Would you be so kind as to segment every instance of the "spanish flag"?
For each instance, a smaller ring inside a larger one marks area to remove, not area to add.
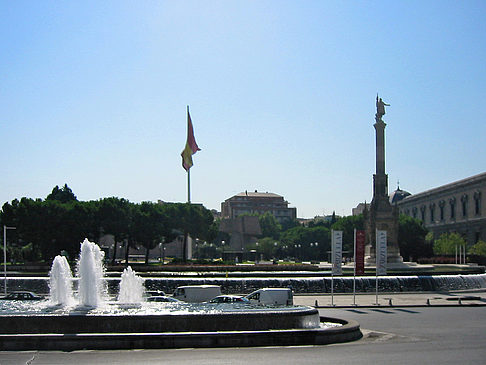
[[[201,149],[197,145],[194,135],[193,127],[191,119],[189,112],[189,107],[187,107],[187,120],[188,124],[187,131],[187,141],[184,149],[181,154],[182,158],[182,164],[183,168],[187,171],[193,166],[192,155]]]

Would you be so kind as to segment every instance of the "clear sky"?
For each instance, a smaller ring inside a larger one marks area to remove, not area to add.
[[[400,179],[400,188],[416,193],[486,171],[486,1],[141,1],[15,1],[0,2],[0,181],[0,204],[20,197],[45,198],[55,185],[68,185],[80,200],[94,200],[115,195],[135,202],[160,200],[182,202],[187,200],[187,182],[180,155],[186,140],[186,108],[189,104],[199,151],[195,156],[191,176],[192,201],[220,211],[220,202],[242,191],[266,191],[283,195],[303,218],[326,214],[350,215],[353,207],[372,198],[372,178],[375,168],[374,112],[377,91],[389,105],[386,114],[386,165],[391,193]]]

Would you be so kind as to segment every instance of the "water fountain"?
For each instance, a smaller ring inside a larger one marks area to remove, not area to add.
[[[142,303],[144,300],[144,288],[143,284],[144,280],[134,272],[129,265],[122,273],[119,287],[118,302],[128,304],[134,304],[134,305]]]
[[[75,280],[64,257],[58,256],[54,259],[50,275],[50,301],[19,310],[0,311],[0,350],[71,350],[87,348],[93,349],[202,347],[292,345],[321,344],[350,341],[362,337],[357,322],[321,317],[314,307],[285,307],[265,308],[246,305],[241,307],[225,304],[159,303],[143,303],[143,280],[129,267],[122,274],[117,302],[108,301],[103,264],[103,253],[97,245],[86,240],[81,245]],[[72,281],[77,281],[77,297],[72,295]]]
[[[104,253],[98,245],[85,239],[81,246],[80,254],[77,267],[78,287],[79,305],[87,307],[96,307],[106,296],[106,284],[104,280],[104,267],[103,265]]]
[[[73,278],[69,264],[67,260],[64,256],[55,256],[49,276],[50,300],[52,304],[61,306],[72,305],[74,301],[72,285]]]

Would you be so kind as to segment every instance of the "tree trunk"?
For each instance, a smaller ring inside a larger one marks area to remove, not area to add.
[[[188,234],[186,231],[184,234],[183,250],[182,254],[183,262],[187,262],[187,248],[188,238]]]
[[[117,240],[115,236],[114,237],[114,245],[112,261],[112,265],[115,265],[116,263],[117,247]]]
[[[129,240],[128,238],[126,242],[125,260],[125,265],[128,266],[129,252],[130,247]]]
[[[146,248],[145,260],[145,264],[148,264],[149,262],[149,254],[150,250],[148,245]]]

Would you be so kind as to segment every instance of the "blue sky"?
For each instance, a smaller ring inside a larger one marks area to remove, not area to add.
[[[5,1],[0,3],[0,75],[0,204],[20,197],[45,198],[55,185],[68,184],[81,201],[116,196],[135,201],[186,201],[186,174],[180,163],[186,137],[186,105],[190,107],[197,142],[202,150],[195,155],[191,179],[191,200],[219,210],[222,201],[244,190],[268,191],[283,195],[303,218],[335,212],[347,216],[358,203],[371,200],[375,157],[374,114],[377,91],[389,105],[386,115],[386,165],[391,193],[400,179],[400,188],[416,193],[486,171],[486,159],[486,21],[486,2],[476,1],[273,1]]]

